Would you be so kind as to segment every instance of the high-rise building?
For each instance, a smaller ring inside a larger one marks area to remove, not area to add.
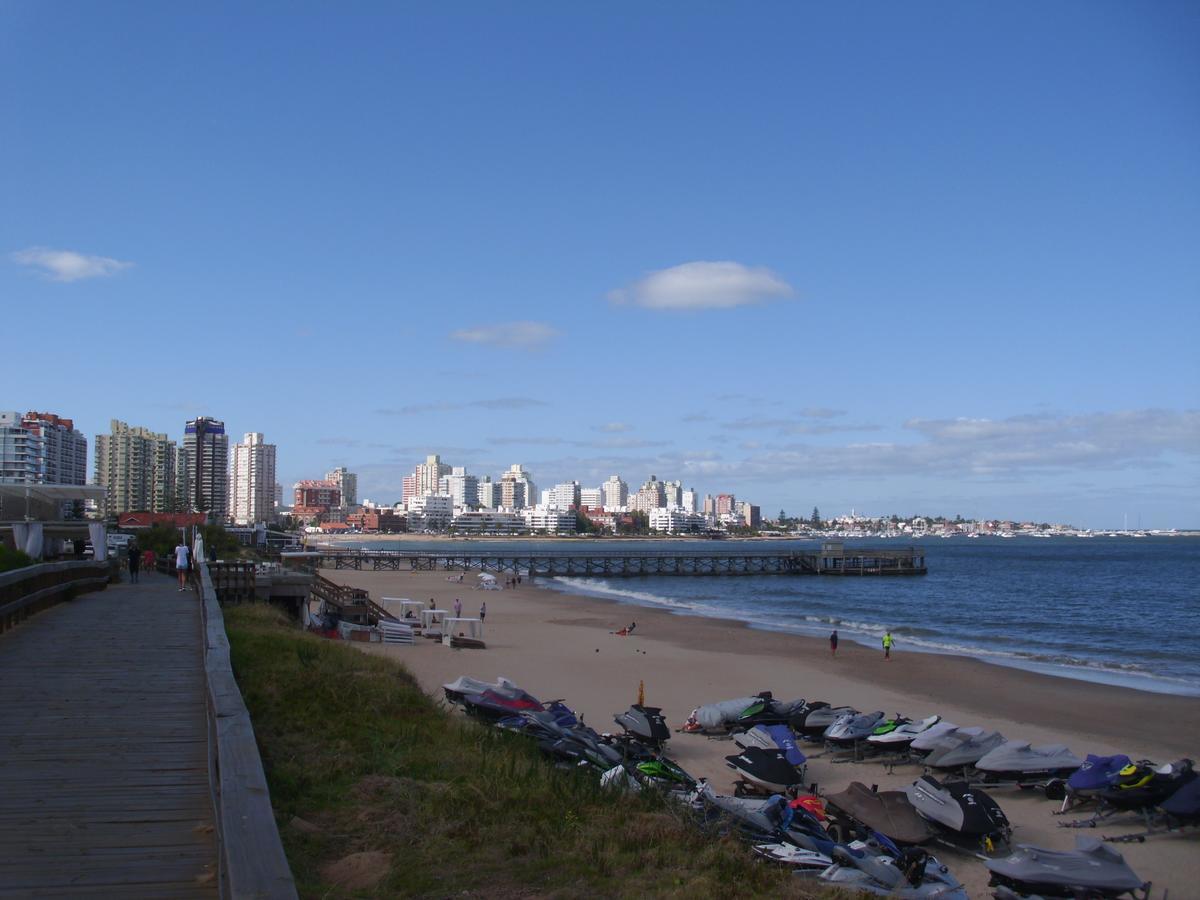
[[[14,484],[83,485],[87,480],[87,441],[85,436],[74,428],[73,421],[51,413],[29,412],[23,416],[14,412],[0,412],[0,483]]]
[[[110,421],[110,433],[98,435],[95,442],[94,469],[95,483],[106,488],[107,497],[100,505],[102,515],[113,516],[127,512],[143,512],[166,513],[179,511],[183,503],[178,493],[179,481],[176,467],[180,456],[176,443],[164,434],[153,432],[143,427],[134,427],[115,419]]]
[[[439,454],[428,455],[425,464],[418,464],[414,470],[415,486],[415,496],[419,497],[427,494],[438,493],[442,477],[451,474],[451,467],[441,462]]]
[[[348,471],[346,467],[338,467],[326,474],[326,480],[338,483],[341,495],[343,507],[351,507],[357,505],[357,475]]]
[[[703,501],[702,513],[706,518],[715,519],[716,515],[716,499],[710,494],[705,494]]]
[[[716,496],[715,507],[715,513],[718,518],[721,517],[735,514],[736,508],[736,499],[734,494],[720,494]]]
[[[231,492],[229,506],[232,519],[235,525],[251,525],[271,521],[275,518],[274,490],[276,486],[276,445],[265,443],[261,433],[245,433],[243,442],[233,446],[232,463],[230,476]]]
[[[662,482],[665,500],[665,507],[670,508],[681,508],[683,503],[682,494],[683,494],[682,483],[677,480],[673,481]]]
[[[581,488],[580,493],[580,506],[585,507],[591,510],[600,510],[603,506],[603,492],[601,488]]]
[[[519,464],[513,464],[502,476],[500,484],[500,506],[505,509],[521,509],[535,504],[537,496],[536,487],[529,473]]]
[[[578,509],[581,502],[581,489],[578,481],[556,484],[551,490],[547,505],[560,510]]]
[[[687,511],[693,513],[698,513],[697,493],[694,488],[683,490],[680,506]]]
[[[490,476],[484,476],[483,480],[477,484],[479,507],[487,509],[494,509],[498,506],[499,496],[499,484],[491,481]]]
[[[614,474],[602,484],[601,489],[603,497],[603,507],[607,510],[625,509],[628,505],[628,486],[619,476]]]
[[[450,474],[445,477],[446,485],[445,493],[452,497],[455,506],[464,509],[476,509],[479,505],[479,482],[477,477],[466,473],[465,467],[453,467]]]
[[[228,437],[225,432],[224,422],[208,417],[199,417],[186,423],[183,444],[187,460],[187,487],[186,502],[191,509],[208,513],[211,521],[222,522],[228,518]]]
[[[630,500],[630,508],[636,511],[648,512],[653,509],[666,507],[666,492],[663,483],[657,480],[656,475],[651,475],[649,479]]]
[[[416,486],[416,476],[412,474],[402,477],[402,491],[401,504],[406,505],[409,500],[417,495]]]

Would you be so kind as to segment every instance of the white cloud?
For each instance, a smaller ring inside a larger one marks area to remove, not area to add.
[[[593,430],[609,433],[619,433],[631,431],[631,426],[622,422],[610,422],[601,426],[597,426]]]
[[[627,287],[611,291],[607,296],[611,303],[630,304],[660,310],[687,310],[729,308],[794,296],[795,290],[769,269],[748,266],[732,261],[695,261],[652,272]]]
[[[453,331],[450,336],[452,339],[471,343],[484,344],[515,349],[530,350],[538,348],[559,335],[559,331],[546,323],[529,321],[514,321],[478,326],[474,328]]]
[[[111,276],[122,270],[132,267],[133,263],[100,256],[87,255],[67,250],[58,250],[42,247],[32,247],[11,253],[11,258],[18,264],[39,268],[49,279],[62,282],[71,282],[90,278]]]

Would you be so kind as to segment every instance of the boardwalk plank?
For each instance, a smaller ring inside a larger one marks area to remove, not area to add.
[[[177,593],[172,580],[147,574],[141,584],[116,586],[46,610],[0,638],[0,829],[0,898],[86,896],[180,898],[217,896],[217,854],[209,774],[206,694],[200,609],[195,593]]]

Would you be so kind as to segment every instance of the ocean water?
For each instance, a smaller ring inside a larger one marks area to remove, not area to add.
[[[836,627],[842,640],[877,646],[884,629],[892,628],[897,652],[953,653],[1058,675],[1157,691],[1200,696],[1200,537],[1148,537],[924,539],[918,543],[925,550],[929,574],[923,577],[824,577],[804,576],[565,578],[541,580],[546,587],[684,614],[736,619],[757,627],[826,637]],[[644,545],[592,543],[588,551],[646,548],[663,551],[671,545],[655,540]],[[903,541],[846,541],[848,546],[900,546]],[[491,549],[529,548],[528,542],[478,543]],[[817,549],[814,541],[755,545]],[[579,540],[550,545],[582,550]],[[364,542],[363,546],[394,549],[397,545]],[[722,540],[714,546],[729,551],[734,544]],[[404,550],[423,546],[406,542]]]

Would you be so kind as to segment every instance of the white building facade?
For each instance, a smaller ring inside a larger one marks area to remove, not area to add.
[[[231,460],[230,483],[230,515],[235,525],[249,526],[274,520],[276,476],[276,445],[265,443],[263,433],[245,433],[242,442],[234,445]]]

